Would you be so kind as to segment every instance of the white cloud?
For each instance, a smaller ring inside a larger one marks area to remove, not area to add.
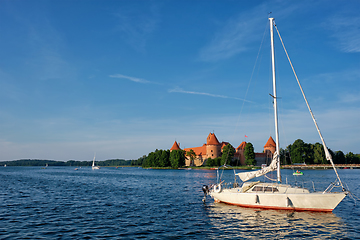
[[[222,30],[215,35],[211,42],[200,51],[200,60],[205,61],[215,61],[228,58],[245,51],[249,48],[249,44],[255,39],[259,39],[258,34],[259,24],[261,27],[262,18],[252,18],[244,20],[245,18],[241,17],[233,20],[230,20]]]
[[[126,42],[139,52],[144,52],[148,38],[157,27],[159,22],[158,6],[153,5],[148,8],[149,12],[138,12],[141,10],[138,8],[128,8],[124,7],[115,14],[119,21],[117,26],[117,30],[122,32],[121,37],[125,39]]]
[[[360,52],[360,17],[356,16],[347,16],[341,15],[339,16],[332,16],[328,24],[326,24],[329,29],[333,32],[332,37],[336,39],[340,43],[336,45],[344,52],[355,53]]]
[[[188,91],[181,89],[183,88],[175,87],[177,88],[167,90],[170,93],[183,93],[187,94],[202,95],[212,97],[221,98],[232,99],[244,101],[249,102],[251,102],[240,98],[232,97],[221,95],[214,94],[202,92]]]
[[[112,74],[114,75],[110,75],[109,77],[114,78],[126,79],[134,82],[141,83],[152,83],[149,81],[144,79],[128,76],[127,76],[120,74]]]
[[[298,11],[301,9],[306,9],[307,5],[296,3],[289,4],[288,1],[277,1],[276,4],[272,3],[263,3],[250,10],[244,11],[239,15],[227,21],[222,29],[215,33],[213,39],[205,46],[200,50],[199,57],[200,61],[216,61],[226,59],[243,52],[247,51],[251,48],[257,49],[262,38],[263,32],[267,33],[269,24],[267,19],[270,8],[278,16],[284,18],[289,15],[294,11]]]

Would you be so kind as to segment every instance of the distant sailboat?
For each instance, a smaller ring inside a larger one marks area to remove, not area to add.
[[[93,163],[92,164],[92,168],[93,170],[97,169],[101,169],[100,168],[99,166],[95,166],[95,162],[96,154],[94,154]]]

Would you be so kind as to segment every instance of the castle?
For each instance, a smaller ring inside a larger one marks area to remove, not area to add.
[[[216,158],[221,157],[223,148],[230,143],[226,142],[222,142],[220,143],[214,133],[210,133],[207,138],[206,143],[199,147],[186,148],[183,150],[187,152],[192,149],[196,155],[195,159],[191,163],[190,157],[186,156],[185,161],[185,166],[200,166],[204,165],[205,161],[210,158],[212,159]],[[272,156],[276,148],[276,144],[271,136],[270,137],[264,147],[263,153],[255,153],[255,160],[257,161],[257,165],[267,164],[267,165],[271,162]],[[241,165],[245,165],[245,158],[244,153],[246,142],[244,141],[235,149],[234,160],[240,160]],[[175,141],[170,151],[176,150],[180,150],[180,145]]]

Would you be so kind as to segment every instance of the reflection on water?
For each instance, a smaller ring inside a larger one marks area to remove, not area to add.
[[[304,212],[299,212],[272,210],[266,210],[247,208],[217,203],[207,205],[207,212],[214,232],[223,232],[221,237],[226,238],[313,238],[341,238],[346,237],[341,228],[342,224],[341,219],[332,213]]]

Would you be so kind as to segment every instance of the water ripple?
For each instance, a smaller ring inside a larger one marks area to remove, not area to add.
[[[203,204],[201,186],[216,180],[215,171],[195,170],[190,171],[172,170],[147,170],[135,168],[103,168],[95,172],[89,168],[82,168],[76,171],[68,167],[50,167],[43,169],[28,167],[8,167],[0,169],[0,181],[2,185],[0,196],[0,239],[129,239],[138,238],[161,239],[212,239],[216,238],[231,239],[237,238],[246,239],[266,239],[270,238],[283,239],[307,238],[312,239],[352,239],[360,237],[360,210],[350,198],[346,198],[333,213],[296,212],[250,209],[210,202]],[[360,196],[359,170],[339,171],[342,177],[356,195]],[[305,173],[320,181],[319,176],[333,180],[333,173],[327,170],[319,171],[312,170]],[[233,179],[232,171],[226,171],[224,178]]]

